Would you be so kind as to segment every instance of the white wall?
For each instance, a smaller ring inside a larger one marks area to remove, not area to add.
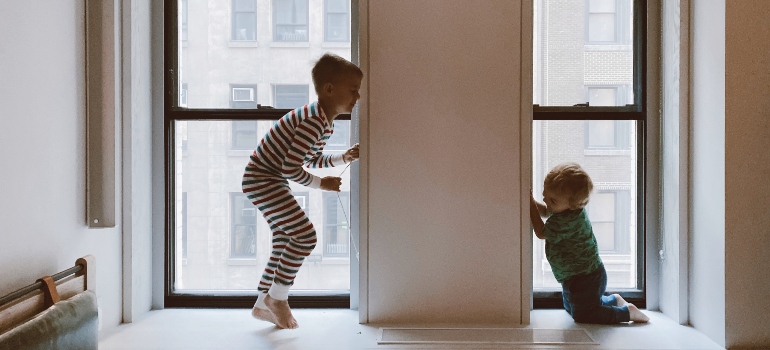
[[[688,94],[689,84],[689,0],[662,0],[660,4],[661,8],[662,42],[661,63],[661,143],[660,168],[656,169],[661,175],[660,245],[653,256],[660,261],[660,281],[659,294],[660,310],[675,321],[684,324],[688,322],[687,298],[688,286],[687,274],[688,268],[688,192],[689,112]]]
[[[38,278],[72,267],[77,258],[87,254],[95,255],[97,270],[97,294],[103,331],[116,326],[121,319],[121,228],[87,229],[85,222],[85,175],[84,14],[84,1],[70,0],[66,1],[0,1],[0,35],[3,43],[0,52],[0,150],[0,228],[0,296],[32,283]],[[119,195],[116,207],[121,210]]]
[[[770,304],[766,303],[767,293],[770,288],[770,271],[767,267],[770,260],[770,183],[767,178],[770,173],[770,118],[770,38],[770,2],[762,0],[730,1],[726,10],[725,43],[725,209],[725,249],[726,343],[728,347],[770,347]]]
[[[725,175],[726,168],[725,157],[725,1],[721,0],[691,1],[690,94],[690,194],[690,249],[689,293],[690,323],[697,329],[721,345],[725,344]],[[753,303],[749,300],[740,300],[745,303]]]
[[[521,188],[521,178],[529,179],[530,166],[522,161],[521,152],[530,152],[529,140],[522,140],[520,134],[524,127],[529,135],[529,115],[522,115],[520,97],[522,88],[522,55],[531,55],[531,44],[522,54],[521,43],[522,3],[505,0],[476,2],[436,0],[362,2],[369,10],[362,15],[362,64],[366,75],[364,99],[361,108],[362,176],[362,244],[367,249],[361,259],[368,257],[368,276],[362,277],[369,302],[361,304],[371,323],[498,323],[517,324],[521,322],[520,250],[522,231],[522,199],[528,188]]]
[[[151,6],[149,0],[122,0],[122,59],[123,125],[123,151],[122,155],[123,173],[123,220],[124,225],[123,252],[124,289],[123,314],[123,322],[131,322],[139,318],[152,308],[152,267],[153,262],[152,217],[153,213],[152,196],[152,126],[153,113],[152,109],[151,54]],[[162,119],[162,114],[156,114],[155,119]]]

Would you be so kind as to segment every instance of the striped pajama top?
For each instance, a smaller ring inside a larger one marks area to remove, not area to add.
[[[250,161],[246,168],[246,174],[254,177],[277,176],[311,188],[320,188],[321,178],[304,170],[303,166],[310,168],[321,168],[332,167],[344,164],[343,154],[326,155],[321,152],[333,133],[333,126],[329,124],[317,101],[291,111],[278,120],[264,136],[251,156]]]

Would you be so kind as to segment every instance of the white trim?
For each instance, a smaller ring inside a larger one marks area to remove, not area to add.
[[[520,206],[519,215],[521,219],[520,234],[520,294],[520,322],[522,326],[529,325],[531,321],[530,313],[533,308],[533,245],[531,224],[529,218],[530,190],[532,186],[532,169],[533,93],[533,34],[533,0],[522,0],[521,5],[521,26],[520,30],[521,60],[521,78],[519,123],[520,127]]]
[[[369,108],[368,99],[370,88],[366,74],[369,70],[369,44],[368,36],[369,16],[368,0],[353,0],[351,7],[351,23],[354,17],[353,10],[358,2],[358,35],[354,35],[357,26],[351,26],[351,38],[358,38],[358,50],[352,50],[354,55],[358,51],[359,68],[365,72],[359,95],[367,97],[359,100],[357,112],[352,115],[354,123],[351,127],[352,140],[358,139],[360,144],[360,160],[351,166],[351,224],[355,231],[351,232],[352,237],[358,236],[359,257],[358,261],[357,285],[357,304],[359,312],[359,323],[365,324],[369,322],[368,263],[368,227],[369,223],[368,202],[369,174],[368,176],[369,145]],[[351,272],[351,309],[354,305],[354,286],[353,275]]]

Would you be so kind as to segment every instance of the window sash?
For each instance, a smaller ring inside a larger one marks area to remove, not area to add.
[[[179,103],[182,86],[179,73],[181,44],[179,40],[179,33],[181,23],[178,0],[164,0],[164,85],[166,89],[164,96],[164,130],[165,186],[166,246],[164,256],[165,263],[164,290],[164,304],[169,307],[252,307],[254,300],[252,294],[223,295],[191,294],[173,289],[176,278],[175,263],[177,249],[175,237],[177,233],[175,224],[176,210],[181,203],[177,203],[174,192],[176,181],[174,177],[176,171],[174,162],[169,160],[175,159],[175,136],[178,126],[176,122],[183,121],[218,120],[223,121],[276,121],[293,109],[282,109],[259,105],[251,108],[189,108]],[[312,307],[335,308],[350,308],[350,294],[344,294],[302,295],[293,295],[288,298],[292,308]],[[351,0],[351,34],[356,36],[358,0]],[[352,62],[358,62],[357,42],[351,41]],[[338,115],[335,120],[351,120],[351,114]],[[184,133],[182,141],[184,151]]]
[[[644,146],[647,114],[646,101],[647,96],[646,89],[646,0],[633,0],[632,8],[633,20],[633,33],[630,39],[633,43],[633,82],[634,102],[623,106],[587,106],[583,105],[569,106],[542,106],[537,104],[533,105],[533,120],[631,120],[637,122],[637,150],[640,154],[637,158],[637,211],[643,214],[637,215],[637,282],[638,290],[621,290],[617,291],[626,299],[638,306],[643,308],[646,303],[644,290],[645,280],[644,252],[646,233],[643,219],[645,208],[644,198],[645,178],[644,173],[646,156],[643,152],[646,148]],[[533,297],[533,304],[535,308],[562,308],[561,290],[548,290],[546,291],[535,291]],[[616,6],[616,13],[621,13],[622,9]],[[617,38],[621,44],[624,38]]]
[[[231,40],[236,41],[256,41],[257,13],[255,0],[248,1],[232,0],[232,15],[231,19],[232,23],[232,27]],[[240,8],[239,4],[244,4],[246,3],[250,3],[254,6],[246,6]]]

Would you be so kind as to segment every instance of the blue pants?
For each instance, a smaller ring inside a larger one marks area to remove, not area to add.
[[[595,271],[590,273],[571,277],[562,283],[563,291],[563,303],[566,310],[573,318],[575,322],[597,324],[612,324],[630,321],[628,306],[618,307],[616,298],[612,295],[606,295],[607,275],[603,263]]]

